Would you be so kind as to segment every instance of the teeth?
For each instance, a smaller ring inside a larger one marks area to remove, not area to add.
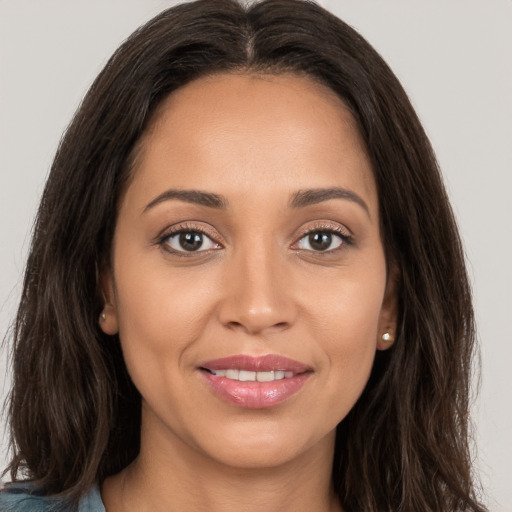
[[[239,380],[239,370],[235,369],[229,369],[227,370],[226,371],[226,377],[233,380]]]
[[[240,370],[239,372],[239,376],[238,380],[241,381],[256,381],[256,372],[252,371],[248,371]]]
[[[270,382],[287,378],[291,378],[295,375],[293,371],[286,371],[280,370],[260,372],[232,369],[211,370],[214,375],[221,377],[225,377],[231,380],[235,380],[243,382]]]
[[[266,372],[257,372],[257,373],[256,377],[258,382],[270,382],[275,380],[275,372],[273,371],[268,371]]]

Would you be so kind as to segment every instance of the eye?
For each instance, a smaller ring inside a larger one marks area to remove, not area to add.
[[[298,249],[320,252],[325,252],[334,250],[340,247],[345,241],[343,236],[332,231],[324,230],[319,230],[315,231],[312,231],[308,233],[300,239],[297,245]]]
[[[188,230],[181,230],[165,237],[166,238],[162,241],[174,251],[181,252],[198,252],[220,248],[220,245],[209,237],[204,233],[200,231]]]

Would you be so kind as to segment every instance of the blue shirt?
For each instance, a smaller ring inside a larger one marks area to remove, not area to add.
[[[72,510],[68,507],[63,507],[62,501],[54,497],[49,497],[37,496],[37,494],[30,494],[31,486],[23,483],[14,483],[0,490],[0,512],[67,512]],[[72,512],[106,512],[103,504],[98,486],[96,484],[86,495],[81,498],[77,509]]]

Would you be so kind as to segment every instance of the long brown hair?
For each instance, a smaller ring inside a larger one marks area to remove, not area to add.
[[[103,304],[98,291],[97,273],[108,262],[119,200],[133,170],[136,145],[161,101],[177,88],[205,74],[235,71],[307,74],[336,92],[352,112],[367,147],[379,193],[382,236],[388,259],[399,271],[399,321],[395,347],[376,356],[372,374],[362,396],[338,428],[332,481],[344,509],[356,511],[482,511],[473,490],[468,433],[469,373],[475,338],[472,304],[461,243],[432,148],[401,85],[376,51],[355,30],[312,2],[300,0],[264,0],[247,8],[234,0],[200,0],[166,10],[138,30],[117,50],[88,92],[59,146],[39,209],[26,270],[22,297],[14,328],[13,386],[9,412],[14,455],[9,467],[13,480],[25,474],[46,494],[61,494],[75,500],[94,483],[125,468],[139,453],[140,397],[127,374],[117,337],[104,336],[96,323]]]

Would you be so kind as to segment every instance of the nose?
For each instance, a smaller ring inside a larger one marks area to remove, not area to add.
[[[270,249],[260,248],[256,250],[239,251],[230,261],[224,278],[225,290],[219,310],[219,319],[224,326],[232,330],[238,330],[253,335],[263,335],[286,330],[295,322],[297,315],[297,310],[292,292],[293,286],[291,275],[287,268],[286,258],[280,257]]]

